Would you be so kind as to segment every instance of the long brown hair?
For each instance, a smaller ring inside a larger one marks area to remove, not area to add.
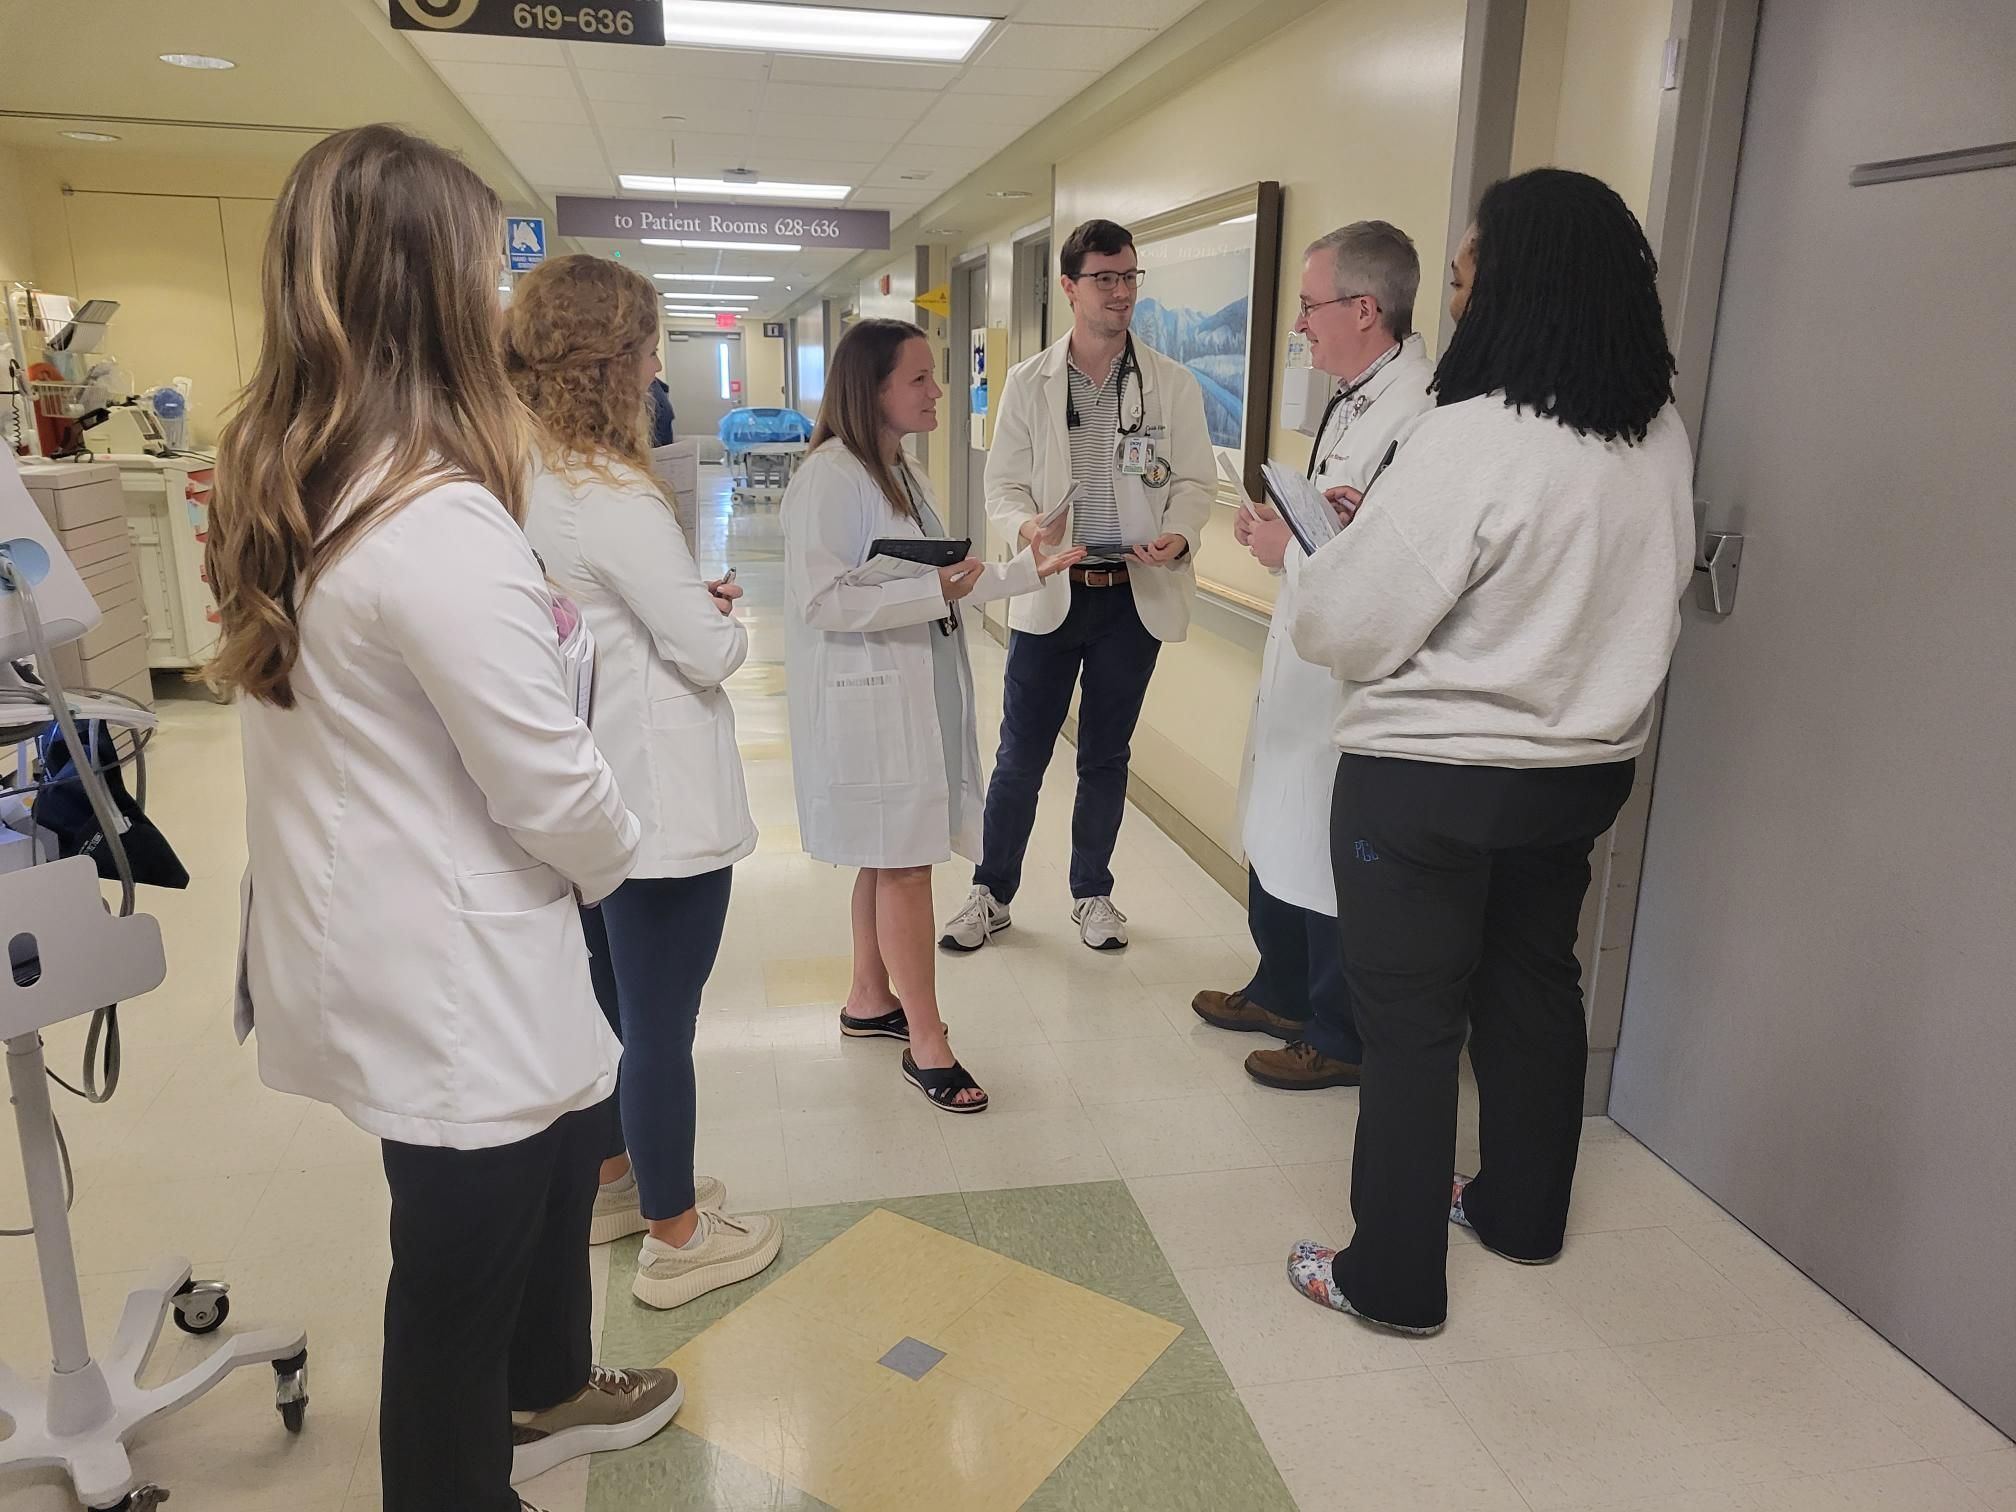
[[[837,438],[866,471],[893,507],[906,518],[922,523],[918,505],[884,454],[881,388],[894,370],[903,345],[926,336],[914,323],[873,317],[856,323],[845,332],[835,349],[810,447],[815,452],[826,440]]]
[[[337,132],[310,149],[294,167],[275,207],[263,265],[264,328],[257,371],[222,433],[205,564],[223,624],[220,649],[201,675],[213,686],[291,709],[301,607],[322,573],[368,532],[432,485],[457,480],[479,483],[521,521],[530,462],[530,421],[505,377],[497,334],[501,203],[476,174],[449,152],[387,124]]]
[[[548,260],[517,283],[504,323],[504,360],[512,384],[540,424],[539,444],[548,466],[561,473],[587,472],[613,484],[635,485],[639,478],[618,476],[614,463],[628,464],[652,488],[647,440],[646,384],[640,361],[659,339],[658,295],[648,279],[614,261],[576,254]]]

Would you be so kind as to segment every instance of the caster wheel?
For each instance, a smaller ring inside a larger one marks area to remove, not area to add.
[[[136,1489],[110,1508],[95,1509],[95,1512],[149,1512],[170,1500],[170,1492],[157,1486],[148,1485]]]
[[[276,1407],[288,1434],[299,1434],[302,1430],[309,1398],[306,1387],[306,1370],[307,1354],[305,1349],[294,1356],[274,1363],[276,1382]]]
[[[175,1325],[185,1333],[200,1336],[215,1332],[229,1316],[229,1298],[221,1288],[212,1283],[199,1284],[189,1280],[176,1294],[173,1303]]]

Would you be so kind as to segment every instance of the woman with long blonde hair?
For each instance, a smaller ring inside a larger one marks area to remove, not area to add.
[[[728,1215],[723,1184],[695,1177],[696,1090],[693,1045],[702,992],[717,955],[729,906],[732,869],[756,844],[725,681],[747,656],[747,633],[731,614],[738,591],[731,582],[704,583],[669,503],[651,476],[645,441],[647,385],[658,371],[659,298],[650,281],[612,261],[577,255],[548,260],[517,285],[504,330],[510,378],[540,424],[541,467],[533,484],[526,532],[556,584],[578,604],[597,645],[591,727],[644,829],[640,859],[630,878],[597,908],[584,911],[598,999],[624,1046],[619,1119],[611,1119],[592,1234],[597,1244],[645,1231],[632,1292],[646,1306],[673,1307],[762,1271],[777,1255],[782,1229],[773,1217]]]
[[[207,560],[224,634],[208,679],[241,696],[249,853],[237,1005],[240,1036],[254,1031],[267,1085],[328,1103],[381,1142],[392,1207],[380,1427],[385,1512],[517,1512],[513,1483],[580,1454],[642,1442],[672,1418],[682,1390],[670,1371],[610,1371],[591,1363],[588,1234],[618,1049],[595,1006],[574,896],[606,897],[633,867],[639,832],[566,687],[548,590],[520,527],[531,461],[528,420],[506,377],[497,341],[498,199],[458,158],[392,127],[373,126],[332,134],[297,163],[276,205],[263,266],[265,325],[257,373],[222,438]]]

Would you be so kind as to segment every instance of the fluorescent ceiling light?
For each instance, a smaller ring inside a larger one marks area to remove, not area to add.
[[[730,293],[718,293],[709,291],[702,293],[667,293],[664,297],[668,303],[678,304],[698,299],[716,302],[734,301],[739,302],[755,302],[764,297],[756,294]]]
[[[760,283],[775,282],[774,276],[718,273],[656,273],[653,278],[668,281],[698,281]]]
[[[964,62],[992,25],[995,18],[795,5],[785,6],[736,0],[665,0],[665,27],[667,44],[757,51],[946,63]]]
[[[84,130],[65,130],[59,133],[63,137],[75,141],[93,143],[110,143],[120,141],[120,136],[101,132]]]
[[[619,176],[619,183],[625,190],[817,200],[840,200],[852,192],[852,186],[760,180],[739,181],[716,178],[676,177],[625,174]]]
[[[665,313],[676,316],[710,316],[724,313],[739,315],[744,315],[752,312],[740,307],[718,306],[720,307],[680,307],[668,308]]]
[[[159,56],[159,60],[170,65],[188,69],[221,71],[236,68],[235,62],[218,56],[188,53],[166,53]]]
[[[674,248],[786,252],[797,252],[803,249],[801,243],[781,243],[733,242],[713,240],[669,239],[642,238],[642,245]]]

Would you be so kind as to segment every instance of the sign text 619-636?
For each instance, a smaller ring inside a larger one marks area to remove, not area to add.
[[[565,3],[540,3],[536,0],[388,0],[390,19],[395,29],[466,35],[512,36],[543,40],[663,46],[664,40],[662,0],[569,0]]]

